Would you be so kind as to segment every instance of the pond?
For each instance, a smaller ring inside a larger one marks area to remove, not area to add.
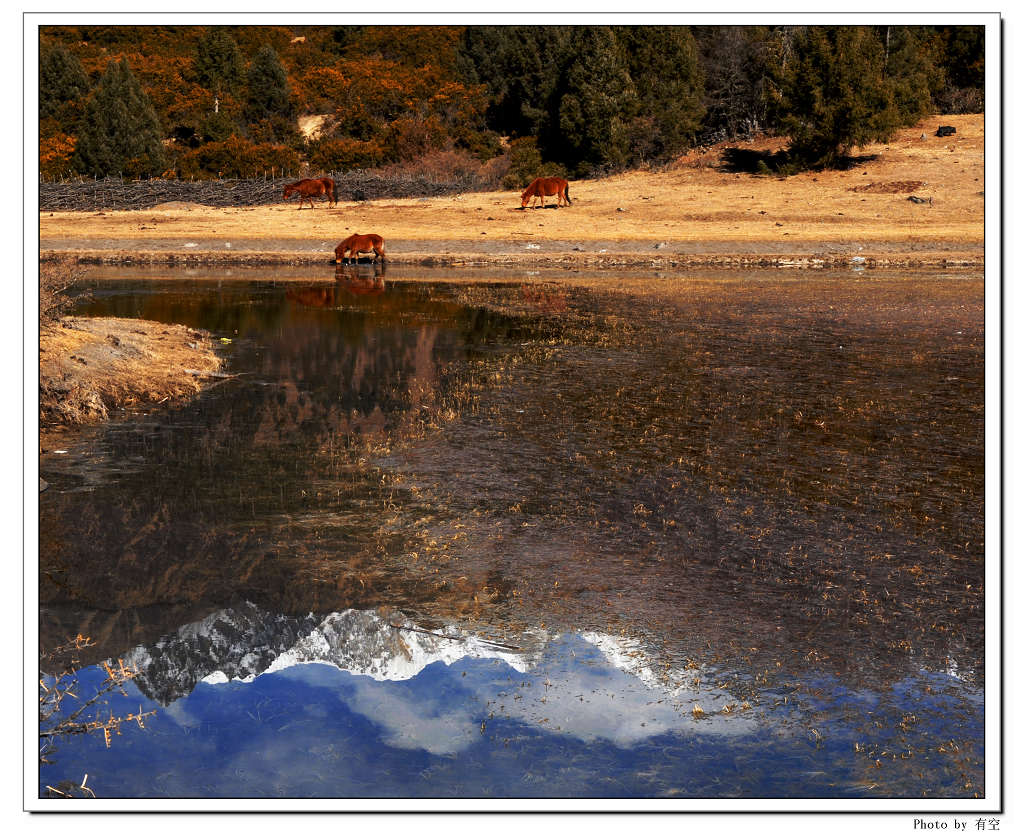
[[[108,748],[101,734],[61,738],[40,769],[39,792],[85,774],[97,796],[165,798],[972,798],[984,795],[984,281],[977,273],[724,271],[680,274],[502,272],[358,266],[332,277],[329,268],[258,270],[95,269],[83,313],[188,324],[222,337],[226,374],[189,405],[140,411],[65,438],[40,458],[40,646],[50,650],[81,633],[79,692],[94,693],[105,678],[104,661],[133,668],[137,676],[102,700],[104,717],[150,712],[143,725],[124,723]]]

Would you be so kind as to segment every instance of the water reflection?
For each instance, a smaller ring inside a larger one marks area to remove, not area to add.
[[[297,672],[345,685],[346,724],[371,723],[378,746],[440,754],[477,752],[468,731],[508,723],[512,741],[528,726],[623,748],[694,732],[770,741],[775,758],[797,749],[812,764],[823,759],[811,730],[830,738],[823,751],[915,753],[876,776],[844,752],[840,771],[783,784],[756,758],[734,752],[742,776],[717,788],[687,773],[679,791],[842,795],[872,784],[901,795],[936,786],[955,794],[982,788],[978,691],[984,682],[983,285],[978,276],[649,278],[637,282],[512,280],[486,284],[403,281],[400,272],[352,265],[334,282],[102,281],[89,311],[186,323],[228,337],[228,379],[180,411],[157,411],[72,437],[40,461],[50,489],[40,496],[41,637],[49,648],[80,632],[98,641],[91,661],[130,653],[141,666],[140,695],[201,719],[226,694],[223,710],[251,712],[257,683],[272,679],[311,730],[328,707],[298,687]],[[572,793],[668,793],[671,784],[602,785],[596,772]],[[530,677],[508,696],[475,681],[477,671]],[[375,609],[403,611],[416,630],[399,630]],[[935,749],[941,738],[956,739],[966,767]],[[942,777],[913,777],[921,751]],[[937,691],[952,701],[922,715]],[[416,704],[434,720],[417,732]],[[466,665],[465,681],[435,674]],[[439,638],[453,626],[475,640]],[[534,756],[560,764],[546,743]]]
[[[946,795],[962,795],[957,772],[935,752],[934,725],[962,705],[941,690],[949,683],[939,675],[914,678],[889,695],[849,692],[834,682],[818,682],[778,700],[750,706],[717,684],[714,671],[686,669],[653,673],[653,660],[633,640],[609,635],[554,635],[535,630],[515,649],[502,648],[451,625],[428,632],[396,613],[349,611],[299,621],[271,615],[249,606],[218,612],[125,657],[141,671],[123,705],[161,706],[146,731],[127,730],[117,756],[82,737],[60,745],[56,765],[42,769],[41,788],[55,776],[86,765],[102,795],[195,796],[558,796],[562,795],[681,796],[906,795],[911,785],[900,760],[874,769],[875,756],[894,744],[891,732],[865,729],[859,722],[864,715],[915,711],[913,727],[903,726],[898,746],[915,756],[916,784]],[[977,712],[957,732],[976,737],[981,725]]]

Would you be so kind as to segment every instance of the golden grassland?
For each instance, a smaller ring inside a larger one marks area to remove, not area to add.
[[[934,116],[898,133],[891,142],[857,149],[855,164],[848,169],[803,173],[788,177],[733,171],[726,163],[729,148],[770,154],[785,145],[779,138],[696,149],[666,169],[631,172],[598,180],[573,181],[570,188],[572,206],[546,211],[520,208],[519,192],[488,192],[415,199],[384,199],[299,210],[294,202],[255,207],[218,208],[178,203],[144,210],[89,212],[45,212],[40,215],[40,255],[49,258],[60,252],[74,254],[79,260],[109,262],[303,264],[333,259],[334,244],[353,232],[377,232],[388,240],[388,258],[396,263],[483,264],[625,265],[663,267],[705,265],[837,266],[855,260],[878,266],[981,266],[984,260],[984,115]],[[939,124],[954,124],[958,133],[942,139],[934,135]]]

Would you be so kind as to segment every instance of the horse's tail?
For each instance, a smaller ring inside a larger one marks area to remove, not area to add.
[[[569,185],[567,181],[566,180],[565,193],[565,197],[567,204],[571,205],[571,200],[569,194]]]

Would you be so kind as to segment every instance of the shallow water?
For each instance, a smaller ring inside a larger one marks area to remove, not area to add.
[[[74,436],[41,457],[41,642],[50,648],[79,633],[93,638],[82,663],[119,658],[139,668],[124,705],[157,708],[145,729],[124,729],[111,748],[85,735],[61,741],[39,788],[84,771],[100,796],[641,796],[724,797],[972,796],[984,792],[983,280],[974,274],[729,272],[623,278],[531,272],[498,276],[359,267],[333,283],[328,269],[224,273],[98,270],[86,312],[185,323],[226,338],[227,377],[185,408],[152,411]]]

